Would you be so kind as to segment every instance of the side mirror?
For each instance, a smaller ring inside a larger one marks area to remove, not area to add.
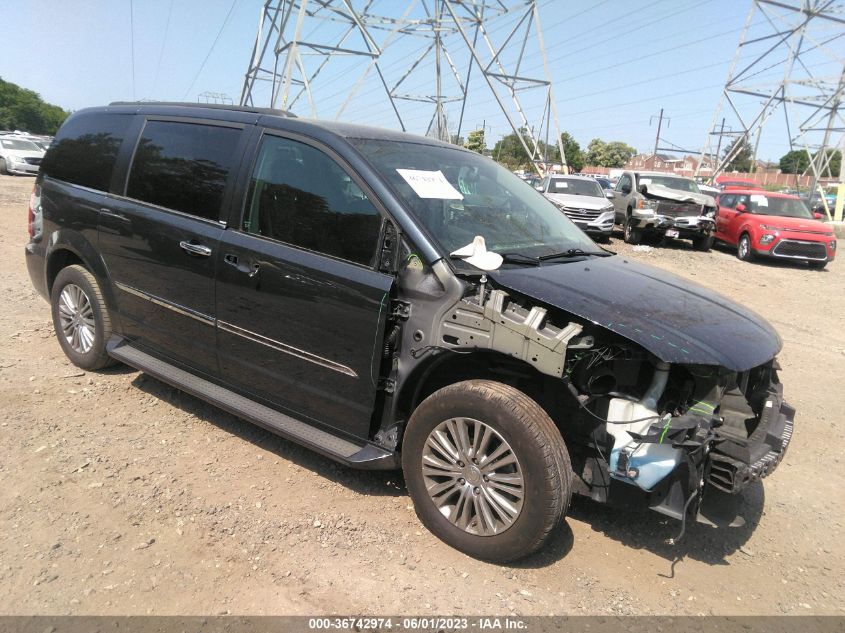
[[[644,195],[647,194],[647,187],[645,184],[641,184],[638,188],[638,192]]]
[[[735,208],[735,209],[738,213],[742,213],[746,211],[746,208],[744,204],[738,204]]]
[[[813,215],[816,220],[820,220],[824,219],[824,215],[818,212],[814,212]]]
[[[605,197],[608,199],[614,199],[615,197],[615,195],[613,191],[611,190],[605,190]]]
[[[629,195],[631,192],[632,191],[630,186],[626,186],[621,189],[621,193],[624,195]]]
[[[544,192],[544,189],[542,185],[535,185],[535,190],[542,193]]]

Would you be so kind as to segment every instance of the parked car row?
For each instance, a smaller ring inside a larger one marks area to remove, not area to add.
[[[822,269],[835,258],[837,241],[832,228],[820,221],[822,214],[811,212],[798,196],[764,191],[750,181],[724,180],[719,189],[710,187],[705,194],[693,179],[660,172],[625,171],[613,190],[602,192],[595,179],[578,176],[547,176],[537,188],[581,229],[599,240],[607,240],[614,226],[621,226],[626,243],[638,244],[645,239],[688,239],[697,250],[708,251],[716,241],[736,248],[739,260],[750,261],[759,257],[805,261],[811,268]]]
[[[50,142],[51,138],[30,135],[18,132],[0,134],[0,174],[7,175],[34,175],[38,173],[42,159]]]

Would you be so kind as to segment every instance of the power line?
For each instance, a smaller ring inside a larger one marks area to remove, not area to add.
[[[133,0],[129,0],[130,16],[130,49],[131,65],[132,87],[132,95],[133,101],[136,97],[135,67],[134,44],[134,15]]]
[[[154,95],[157,87],[157,83],[163,58],[163,55],[168,33],[174,1],[175,0],[170,0],[163,37],[154,78],[153,85],[149,95]]]
[[[209,50],[184,95],[182,99],[185,100],[199,77],[214,49],[222,33],[225,28],[234,9],[239,0],[233,0],[233,1],[225,17],[223,22],[214,39]]]

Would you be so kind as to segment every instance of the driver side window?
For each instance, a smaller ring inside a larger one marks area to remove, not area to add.
[[[617,184],[616,191],[623,193],[626,191],[630,192],[632,187],[632,182],[630,177],[626,174],[622,176]]]

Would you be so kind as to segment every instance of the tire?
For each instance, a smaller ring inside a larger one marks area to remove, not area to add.
[[[542,547],[569,508],[573,476],[568,451],[558,430],[548,415],[534,400],[511,386],[487,380],[469,380],[442,388],[424,400],[411,416],[403,441],[402,464],[406,482],[417,515],[426,528],[447,544],[472,557],[495,562],[507,562],[526,556]],[[521,476],[522,500],[506,492],[495,480],[512,482]],[[499,453],[488,466],[499,464],[508,454],[509,448],[516,462],[484,471],[484,459]],[[446,438],[454,452],[452,456],[440,446],[438,451],[436,431]],[[463,445],[469,450],[461,450],[457,429],[462,424],[467,431]],[[445,490],[436,502],[428,489],[439,487]],[[508,505],[498,505],[497,498],[509,501],[510,512],[502,512]],[[478,448],[485,452],[478,460],[479,469],[471,461],[481,454]],[[464,498],[466,512],[456,512]],[[481,447],[472,448],[473,440],[481,441]],[[455,515],[455,523],[444,512]]]
[[[712,247],[714,243],[715,237],[711,234],[704,236],[696,236],[692,238],[693,249],[704,252],[709,252]]]
[[[813,270],[823,270],[826,266],[828,262],[826,261],[812,261],[808,262],[809,268]]]
[[[112,333],[111,320],[98,283],[93,275],[80,265],[71,265],[61,270],[54,281],[51,293],[52,318],[57,338],[62,349],[71,362],[82,369],[90,371],[106,367],[116,362],[106,353],[106,344]]]
[[[9,173],[5,159],[1,158],[0,159],[0,175],[9,175]]]
[[[751,245],[751,241],[749,236],[747,233],[743,233],[740,237],[737,246],[737,258],[743,261],[750,262],[754,260],[754,254]]]
[[[629,213],[626,217],[623,229],[624,230],[623,237],[624,241],[629,244],[636,245],[641,243],[643,235],[643,231],[641,228],[632,226],[632,217]]]

